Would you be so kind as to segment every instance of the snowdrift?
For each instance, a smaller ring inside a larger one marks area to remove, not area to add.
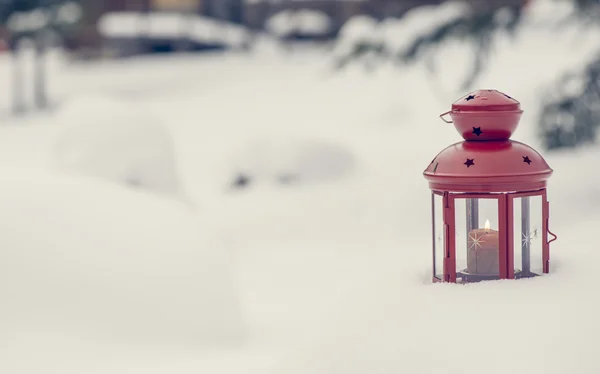
[[[57,120],[61,124],[55,147],[55,163],[58,168],[68,171],[92,176],[136,188],[140,188],[178,199],[184,199],[184,194],[179,180],[177,161],[172,137],[163,124],[148,112],[137,108],[133,102],[121,102],[100,96],[91,96],[71,100],[58,114]]]
[[[0,313],[0,323],[5,334],[1,342],[2,346],[10,345],[12,337],[32,325],[42,329],[60,330],[72,334],[89,335],[127,341],[184,342],[188,344],[220,344],[235,341],[241,337],[242,327],[231,268],[230,255],[220,242],[220,238],[183,206],[145,194],[106,184],[99,184],[92,179],[78,178],[35,170],[21,170],[2,165],[0,201],[3,212],[0,218],[0,246],[2,250],[0,295],[4,301]]]

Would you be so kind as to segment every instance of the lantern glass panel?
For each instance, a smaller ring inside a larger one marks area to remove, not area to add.
[[[457,281],[468,282],[473,282],[496,279],[500,279],[500,240],[498,198],[467,198],[455,200],[456,249],[455,249]]]
[[[432,194],[433,214],[433,249],[434,263],[433,276],[440,280],[444,280],[444,275],[443,262],[444,264],[445,227],[443,217],[443,197],[440,195]]]
[[[515,278],[531,277],[543,274],[543,243],[542,239],[543,207],[543,201],[542,196],[533,196],[521,197],[513,199],[514,225],[514,241],[513,245],[514,251],[514,256]]]

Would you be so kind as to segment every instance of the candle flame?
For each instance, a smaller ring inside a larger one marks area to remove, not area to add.
[[[486,219],[486,221],[484,227],[486,230],[490,230],[491,227],[490,222],[490,221]]]

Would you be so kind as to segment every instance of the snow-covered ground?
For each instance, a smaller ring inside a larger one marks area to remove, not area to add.
[[[551,227],[560,239],[552,245],[552,275],[531,280],[495,282],[464,286],[430,285],[431,243],[430,193],[421,173],[435,154],[460,138],[453,127],[437,119],[462,92],[454,91],[465,71],[465,46],[457,44],[439,49],[438,66],[448,72],[432,79],[424,62],[401,69],[384,65],[370,75],[352,67],[338,74],[330,72],[331,56],[310,49],[285,52],[265,41],[251,54],[190,55],[78,64],[55,60],[52,91],[57,105],[48,112],[15,119],[6,115],[7,95],[2,94],[0,138],[0,332],[0,372],[9,374],[34,373],[228,373],[348,373],[599,373],[600,297],[594,289],[599,249],[592,236],[600,222],[600,176],[594,172],[600,153],[598,147],[544,155],[556,172],[550,181]],[[515,40],[499,35],[500,44],[475,88],[497,88],[520,100],[526,112],[514,138],[539,148],[534,126],[538,105],[557,76],[586,62],[600,46],[597,30],[589,26],[545,26],[539,20],[545,9],[535,7]],[[177,186],[183,194],[166,194],[151,183],[133,183],[116,171],[133,170],[147,159],[156,180]],[[10,75],[7,57],[0,55],[0,82]],[[84,150],[68,152],[68,166],[64,161],[63,144],[76,146],[80,141]],[[232,187],[241,173],[249,178],[244,189]],[[101,153],[106,152],[108,162],[98,167]]]

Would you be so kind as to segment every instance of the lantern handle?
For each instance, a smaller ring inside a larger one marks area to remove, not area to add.
[[[445,118],[444,117],[453,111],[450,111],[452,110],[448,111],[444,113],[439,116],[444,122],[449,123],[453,123],[453,121],[452,120],[448,120]]]
[[[554,233],[553,234],[550,230],[548,226],[547,232],[554,238],[550,240],[546,243],[549,244],[555,241],[556,239],[557,241],[557,237]]]

